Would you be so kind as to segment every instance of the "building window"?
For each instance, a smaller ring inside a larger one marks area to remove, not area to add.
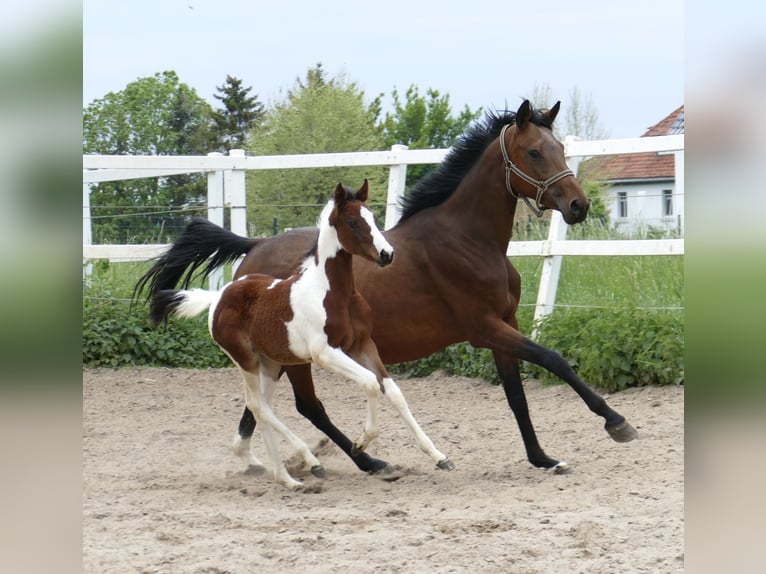
[[[662,191],[663,207],[663,216],[673,216],[673,194],[672,190],[667,189]]]
[[[627,192],[617,192],[618,204],[618,214],[619,218],[628,218],[628,209]]]

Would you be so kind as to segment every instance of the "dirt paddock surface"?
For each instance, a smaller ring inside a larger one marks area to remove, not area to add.
[[[581,573],[683,573],[683,387],[633,389],[608,396],[608,403],[637,427],[640,438],[628,444],[614,443],[603,429],[603,421],[591,413],[570,387],[525,382],[532,418],[545,452],[569,464],[571,472],[557,475],[536,469],[527,462],[520,435],[501,388],[481,381],[438,374],[422,379],[397,379],[416,418],[437,447],[451,458],[457,468],[450,472],[440,471],[418,448],[391,406],[381,403],[381,435],[367,451],[400,467],[400,479],[390,482],[361,473],[334,444],[321,445],[322,435],[295,411],[289,382],[281,380],[274,401],[277,415],[313,448],[315,444],[328,476],[321,480],[306,472],[292,472],[306,487],[294,493],[274,483],[270,473],[249,475],[229,449],[243,406],[243,389],[236,370],[133,369],[83,371],[83,561],[85,573],[188,573],[192,574],[289,573]],[[316,387],[332,420],[353,439],[360,434],[365,412],[363,392],[353,383],[317,370]],[[255,455],[267,461],[259,434],[254,437]],[[291,454],[285,443],[280,443],[285,459]]]

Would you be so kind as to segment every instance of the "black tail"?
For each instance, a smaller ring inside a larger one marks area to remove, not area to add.
[[[199,277],[203,280],[215,269],[229,262],[233,262],[241,255],[246,254],[259,240],[239,236],[202,218],[194,218],[185,228],[183,232],[166,253],[158,258],[149,271],[139,279],[133,291],[132,302],[136,302],[144,290],[148,287],[147,300],[160,291],[174,288],[181,282],[180,288],[188,288],[198,269],[202,268]]]
[[[160,290],[152,294],[150,301],[150,317],[153,324],[158,325],[163,322],[167,322],[169,315],[183,302],[184,298],[178,291],[172,290]]]

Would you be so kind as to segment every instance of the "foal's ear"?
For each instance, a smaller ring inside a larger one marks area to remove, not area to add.
[[[546,116],[550,124],[554,124],[553,123],[559,112],[560,108],[560,101],[557,101],[555,105],[545,112],[545,116]]]
[[[342,209],[345,204],[347,199],[347,195],[346,191],[344,187],[340,182],[335,189],[334,194],[334,199],[335,205],[337,209]]]
[[[363,183],[361,187],[357,191],[355,196],[358,201],[366,202],[368,198],[369,188],[368,184],[368,180],[365,178]]]
[[[527,98],[521,105],[518,109],[516,113],[516,124],[518,127],[518,129],[524,129],[527,125],[532,116],[533,109],[530,102]]]

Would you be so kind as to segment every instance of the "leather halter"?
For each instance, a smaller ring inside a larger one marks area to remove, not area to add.
[[[505,178],[507,191],[516,199],[522,199],[530,209],[537,217],[541,216],[546,208],[541,203],[542,196],[550,186],[564,178],[570,176],[574,176],[574,174],[570,169],[566,169],[551,177],[545,180],[536,180],[523,172],[512,162],[506,149],[505,134],[510,125],[509,123],[502,128],[500,135],[500,145],[505,164],[506,172]],[[536,188],[536,192],[535,205],[532,204],[528,197],[516,193],[511,186],[511,172]]]

